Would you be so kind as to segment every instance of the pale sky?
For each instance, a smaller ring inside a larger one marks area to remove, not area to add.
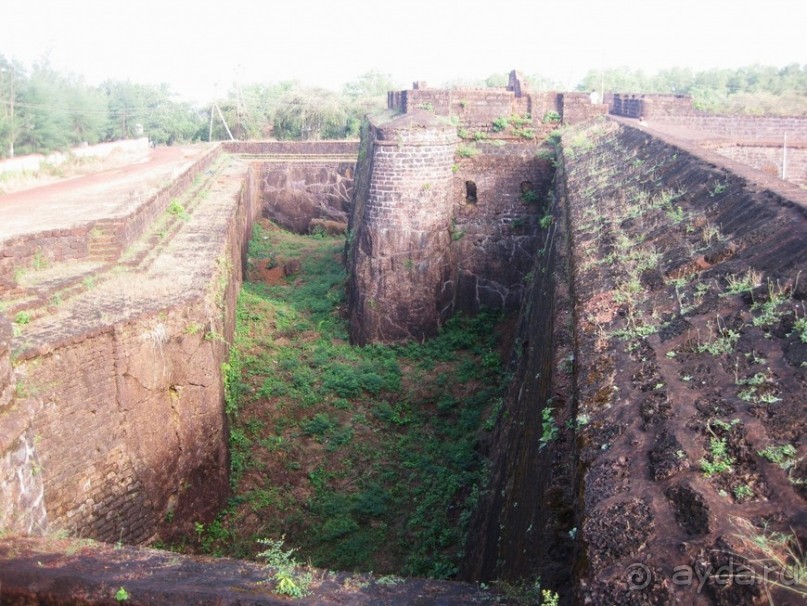
[[[371,69],[390,74],[401,88],[409,88],[413,80],[425,80],[434,86],[458,78],[480,78],[517,68],[526,74],[539,73],[573,88],[589,69],[626,66],[651,73],[674,66],[702,69],[760,64],[780,67],[792,63],[807,64],[807,0],[636,0],[629,2],[582,0],[405,0],[194,0],[0,0],[0,54],[21,61],[26,67],[46,56],[54,67],[83,76],[93,85],[110,78],[147,83],[167,83],[185,98],[201,102],[224,94],[233,82],[274,82],[291,79],[336,89]]]

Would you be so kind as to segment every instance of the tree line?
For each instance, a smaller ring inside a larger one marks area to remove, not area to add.
[[[692,97],[696,108],[716,113],[735,113],[797,115],[807,115],[807,66],[795,63],[782,68],[758,65],[748,66],[735,69],[713,69],[698,71],[687,68],[671,68],[651,74],[625,67],[602,70],[590,70],[576,88],[581,91],[598,91],[626,93],[658,93],[686,95]]]
[[[155,85],[109,79],[97,86],[90,86],[79,77],[59,72],[46,63],[36,64],[30,71],[0,55],[0,157],[4,158],[34,153],[46,153],[86,143],[90,144],[146,136],[156,145],[226,139],[230,137],[219,115],[220,111],[234,138],[323,139],[357,137],[362,117],[367,113],[386,107],[386,92],[394,87],[388,76],[374,72],[367,73],[345,86],[341,92],[303,85],[295,81],[266,84],[251,84],[232,87],[223,100],[201,107],[179,100],[167,84]]]
[[[332,139],[358,136],[361,119],[365,114],[385,108],[387,91],[396,88],[389,75],[370,71],[344,86],[339,92],[291,81],[233,86],[222,100],[200,107],[179,100],[169,86],[109,80],[93,87],[78,77],[56,71],[46,62],[35,64],[30,70],[0,55],[0,157],[49,152],[85,143],[95,143],[145,136],[158,145],[230,138],[219,115],[219,111],[236,139]],[[580,91],[599,90],[629,93],[673,93],[693,96],[697,107],[718,112],[738,112],[807,114],[807,67],[795,64],[782,68],[759,66],[696,72],[686,68],[667,69],[652,75],[627,68],[590,71],[576,88]],[[482,80],[446,82],[447,87],[502,87],[507,85],[508,73],[495,73]],[[532,90],[562,90],[560,84],[536,74],[527,77]]]

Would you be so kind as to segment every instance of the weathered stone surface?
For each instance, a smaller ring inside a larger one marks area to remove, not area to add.
[[[47,531],[48,521],[44,500],[44,491],[41,472],[41,463],[36,451],[37,438],[29,427],[19,433],[8,423],[0,423],[0,431],[4,431],[3,442],[11,442],[10,446],[6,445],[0,452],[0,503],[5,504],[0,510],[0,528],[8,532],[27,534],[39,534]]]
[[[13,340],[15,357],[13,401],[0,409],[0,527],[31,533],[48,525],[80,536],[132,543],[144,542],[159,534],[169,541],[173,531],[192,532],[194,522],[207,522],[215,516],[228,494],[228,463],[221,366],[227,355],[225,342],[232,339],[235,303],[248,233],[259,208],[253,179],[242,163],[226,162],[206,195],[187,204],[188,216],[178,222],[178,231],[158,244],[155,255],[121,273],[95,269],[93,284],[64,293],[62,304],[32,317]],[[8,384],[8,330],[0,330],[0,370],[4,386]]]
[[[0,315],[0,411],[10,402],[12,393],[12,370],[10,358],[12,331],[11,324],[4,316]]]
[[[348,208],[352,193],[354,164],[350,162],[336,162],[324,160],[319,162],[305,163],[278,163],[268,162],[261,165],[261,194],[263,205],[263,215],[285,228],[298,233],[306,233],[310,230],[312,220],[324,220],[346,224],[348,217]]]
[[[468,313],[474,313],[485,307],[497,309],[517,310],[526,289],[524,277],[532,268],[541,233],[545,232],[539,221],[547,209],[554,170],[548,160],[535,152],[541,148],[534,144],[522,143],[500,146],[482,145],[478,154],[470,158],[458,159],[453,182],[453,212],[456,238],[453,244],[458,271],[458,288],[456,298],[456,309]],[[475,196],[469,197],[469,188]]]
[[[421,340],[436,333],[441,322],[453,308],[455,272],[451,257],[452,227],[451,182],[456,136],[454,127],[424,110],[385,122],[372,124],[366,144],[368,159],[361,170],[367,171],[351,222],[352,243],[349,255],[349,288],[351,338],[356,342]]]
[[[545,154],[537,154],[540,146],[530,142],[480,146],[473,157],[455,156],[453,128],[426,111],[418,111],[371,127],[364,143],[364,160],[359,164],[351,227],[352,242],[349,247],[351,338],[358,343],[420,339],[434,334],[447,315],[456,310],[474,314],[484,308],[515,310],[520,305],[525,289],[524,279],[531,267],[541,234],[547,228],[538,220],[547,209],[553,169]]]

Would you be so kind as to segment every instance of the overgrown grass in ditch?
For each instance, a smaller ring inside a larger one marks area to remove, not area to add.
[[[321,567],[436,577],[452,577],[461,557],[470,513],[481,490],[485,464],[477,449],[480,436],[493,427],[492,414],[500,409],[503,380],[495,334],[500,315],[488,313],[472,318],[457,317],[448,322],[439,336],[421,345],[351,347],[348,343],[346,322],[343,317],[345,275],[341,262],[343,240],[290,234],[279,230],[257,228],[249,256],[281,263],[296,257],[302,262],[301,272],[274,285],[245,283],[238,305],[236,338],[225,374],[228,386],[233,497],[227,510],[212,524],[198,527],[197,546],[208,553],[252,558],[260,550],[259,539],[285,539],[285,544],[299,549],[299,558]]]

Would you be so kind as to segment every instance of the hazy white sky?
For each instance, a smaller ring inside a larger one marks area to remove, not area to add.
[[[409,87],[414,79],[437,85],[455,78],[482,78],[516,68],[528,74],[539,73],[574,87],[587,70],[625,65],[650,72],[679,65],[695,68],[735,67],[757,63],[779,67],[792,63],[807,64],[807,0],[636,0],[629,2],[582,0],[415,0],[219,0],[0,0],[0,54],[18,59],[27,67],[46,56],[54,67],[84,76],[91,85],[110,78],[152,83],[166,82],[184,97],[202,101],[225,92],[233,82],[272,82],[289,79],[335,88],[372,69],[390,74],[400,87]]]

